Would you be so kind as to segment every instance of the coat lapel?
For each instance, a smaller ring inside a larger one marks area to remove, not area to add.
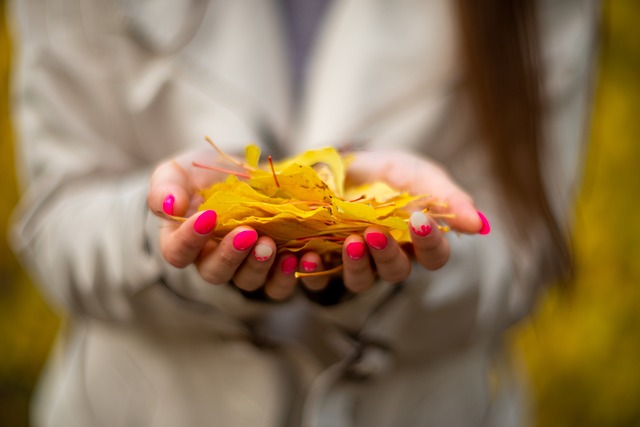
[[[369,141],[384,133],[385,122],[393,123],[410,109],[421,103],[433,103],[421,107],[424,111],[422,121],[432,119],[435,127],[437,114],[432,114],[442,103],[441,94],[458,81],[459,76],[455,30],[456,26],[451,23],[455,13],[449,0],[342,0],[335,2],[327,17],[318,39],[315,51],[310,60],[306,91],[306,100],[302,107],[301,120],[295,136],[302,149],[331,144],[352,144],[361,140]]]
[[[204,94],[233,117],[233,122],[242,124],[257,135],[267,135],[264,141],[235,141],[236,144],[271,142],[272,146],[267,148],[275,154],[284,150],[282,144],[289,139],[291,90],[284,32],[278,0],[191,0],[180,2],[169,0],[138,1],[130,0],[121,0],[134,35],[156,58],[163,57],[172,64],[178,64],[171,71],[176,78],[188,80],[192,87]],[[235,131],[239,126],[228,124],[229,129],[222,131],[219,126],[227,126],[212,118],[211,122],[217,128],[211,130],[215,139],[215,132],[230,135],[247,135],[245,131]]]

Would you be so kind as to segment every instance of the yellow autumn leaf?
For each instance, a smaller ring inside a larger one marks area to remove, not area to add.
[[[257,168],[259,163],[261,151],[259,147],[255,145],[248,145],[245,150],[246,161],[247,165],[253,168]]]
[[[309,150],[299,155],[275,164],[276,171],[282,170],[291,165],[299,165],[317,168],[316,175],[320,177],[338,196],[344,195],[344,184],[346,177],[346,158],[343,158],[333,147],[328,147],[315,150]]]
[[[267,175],[261,174],[259,177],[251,178],[250,185],[257,190],[263,193],[275,196],[288,197],[292,199],[303,200],[313,202],[325,202],[336,194],[317,175],[311,167],[294,163],[287,165],[281,170],[276,169],[277,173],[277,184],[272,174]]]
[[[348,189],[344,199],[353,200],[359,197],[363,197],[365,199],[371,199],[378,203],[384,203],[400,195],[401,192],[380,181],[378,181],[371,183],[352,187]]]

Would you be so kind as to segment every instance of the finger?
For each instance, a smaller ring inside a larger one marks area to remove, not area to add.
[[[183,223],[180,224],[166,221],[160,231],[160,246],[161,252],[166,261],[175,267],[182,268],[194,262],[198,257],[201,251],[210,239],[212,233],[215,228],[217,217],[216,212],[211,210],[207,210],[192,216]]]
[[[407,191],[415,195],[428,194],[435,200],[442,203],[444,207],[433,206],[434,213],[453,214],[453,218],[445,218],[446,222],[455,230],[465,233],[474,233],[487,234],[490,228],[486,219],[477,209],[471,196],[463,190],[447,172],[444,168],[434,162],[404,153],[372,152],[361,152],[354,156],[349,166],[348,176],[354,183],[371,182],[381,178],[387,182],[393,187]]]
[[[276,246],[273,240],[268,237],[263,236],[258,238],[251,254],[246,257],[244,262],[238,269],[232,279],[234,283],[237,287],[246,291],[253,291],[263,286],[267,279],[270,270],[275,260],[274,254],[276,250]]]
[[[169,161],[158,166],[152,175],[150,181],[150,185],[147,200],[150,209],[156,214],[163,213],[169,215],[186,216],[194,190],[187,174],[175,161]]]
[[[324,267],[320,256],[314,252],[307,252],[300,258],[300,270],[305,273],[311,273],[323,271]],[[302,277],[302,284],[308,289],[312,291],[319,291],[325,288],[329,281],[329,276],[321,275],[323,276],[316,276]]]
[[[444,212],[453,216],[445,219],[446,223],[453,229],[462,233],[475,234],[488,234],[490,227],[486,218],[481,212],[477,210],[471,197],[461,190],[448,193],[448,194],[441,199],[444,203],[445,207],[432,209],[435,213]]]
[[[460,232],[473,234],[478,232],[483,225],[472,197],[458,186],[455,182],[444,170],[435,165],[434,171],[429,180],[423,180],[418,186],[420,190],[421,194],[430,194],[441,206],[437,204],[430,209],[435,213],[441,213],[452,216],[445,218],[446,223],[453,229]]]
[[[476,208],[475,203],[472,197],[458,186],[448,174],[439,168],[440,172],[434,176],[424,188],[425,194],[432,194],[435,199],[443,204],[443,207],[435,206],[430,209],[435,213],[452,214],[451,218],[445,218],[446,223],[453,229],[462,233],[477,234],[488,234],[490,230],[490,226],[486,217]]]
[[[276,263],[276,267],[272,270],[272,274],[265,284],[265,294],[270,298],[277,301],[284,300],[293,294],[297,280],[294,275],[297,269],[297,259],[295,255],[288,253],[280,256]]]
[[[411,263],[407,255],[390,235],[375,227],[369,227],[365,232],[364,237],[373,260],[378,274],[383,280],[393,283],[398,283],[407,278],[411,270]]]
[[[345,287],[349,290],[356,293],[365,291],[369,289],[374,285],[376,276],[373,270],[366,244],[361,236],[357,235],[353,235],[346,238],[343,247],[342,255],[343,265],[343,279]]]
[[[202,278],[210,283],[217,284],[221,284],[229,282],[234,276],[247,257],[252,251],[252,249],[258,239],[258,235],[256,231],[249,227],[240,226],[234,229],[231,233],[227,234],[213,250],[202,255],[195,263]]]
[[[415,256],[418,263],[429,270],[434,270],[440,268],[445,265],[449,258],[450,254],[450,248],[448,242],[433,219],[430,218],[425,214],[420,211],[412,213],[409,221],[411,238],[413,243]]]

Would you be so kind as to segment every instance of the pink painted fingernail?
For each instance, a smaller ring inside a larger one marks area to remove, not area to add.
[[[288,275],[292,274],[296,271],[297,265],[297,260],[295,256],[291,256],[283,260],[281,266],[281,270],[283,274]]]
[[[348,255],[351,259],[356,260],[362,259],[364,255],[365,249],[364,243],[363,243],[359,241],[354,241],[356,242],[352,242],[347,245],[346,250]]]
[[[235,236],[233,240],[233,245],[236,250],[240,251],[244,251],[248,249],[254,245],[258,238],[258,233],[254,230],[246,230],[242,231]]]
[[[168,194],[163,201],[162,208],[164,213],[168,215],[173,215],[174,211],[174,207],[175,199],[174,195]]]
[[[384,234],[377,232],[369,232],[365,237],[366,242],[367,241],[368,245],[377,250],[381,250],[385,248],[388,243],[387,238]]]
[[[273,254],[273,250],[270,246],[263,244],[259,244],[255,246],[254,251],[254,256],[258,261],[263,262],[264,262],[270,259]]]
[[[217,220],[217,215],[215,211],[211,210],[206,210],[197,218],[193,226],[195,231],[200,234],[207,234],[211,232],[215,228]]]
[[[486,217],[482,212],[478,211],[477,210],[478,215],[480,218],[482,222],[482,226],[478,233],[482,235],[486,235],[490,233],[491,229],[489,222]]]
[[[317,269],[318,265],[317,263],[309,261],[302,261],[301,265],[302,269],[306,272],[313,272]]]
[[[410,225],[414,233],[419,236],[424,237],[430,234],[432,230],[428,217],[422,212],[416,211],[411,214],[410,219]]]

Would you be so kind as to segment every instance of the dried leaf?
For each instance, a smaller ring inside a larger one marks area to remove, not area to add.
[[[231,174],[225,182],[217,183],[201,192],[205,200],[199,210],[212,209],[218,213],[218,222],[215,233],[215,238],[221,238],[240,225],[247,225],[256,229],[259,234],[269,236],[274,239],[279,251],[314,251],[327,258],[339,259],[343,242],[349,235],[362,232],[372,224],[382,227],[401,243],[411,241],[408,229],[408,219],[412,211],[419,210],[429,213],[429,207],[438,204],[427,195],[413,195],[397,190],[382,182],[377,182],[345,189],[346,173],[349,157],[341,155],[331,147],[308,151],[296,156],[270,165],[260,164],[260,149],[253,144],[245,149],[246,163],[234,161],[235,166],[242,166],[250,178],[245,180]]]

